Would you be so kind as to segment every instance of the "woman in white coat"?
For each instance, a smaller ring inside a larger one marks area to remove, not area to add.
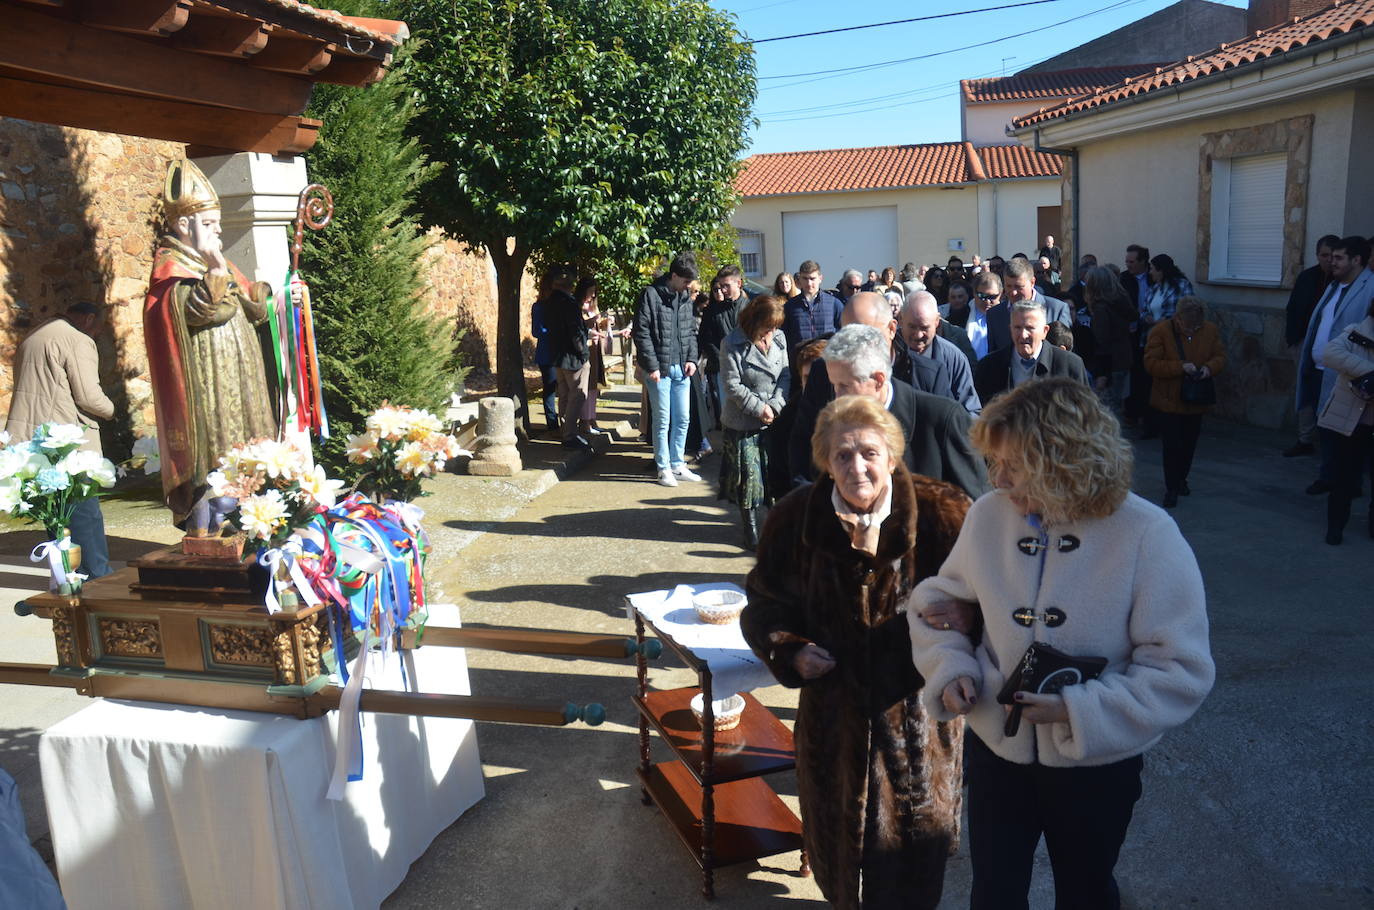
[[[1054,871],[1057,909],[1112,910],[1120,905],[1113,870],[1141,789],[1142,754],[1196,711],[1214,682],[1202,578],[1192,552],[1168,513],[1130,492],[1133,450],[1121,437],[1118,423],[1089,387],[1070,379],[1048,378],[1020,386],[989,405],[972,428],[972,441],[988,458],[996,489],[973,503],[955,547],[937,575],[919,584],[908,603],[911,636],[915,663],[926,682],[922,695],[932,716],[943,721],[967,714],[965,769],[973,881],[972,908],[1025,909],[1034,851],[1044,835]],[[1018,690],[1010,697],[1022,721],[1014,731],[998,695],[1034,641],[1076,658],[1105,658],[1101,675],[1051,694]],[[983,631],[977,644],[948,621],[950,601],[974,604]]]

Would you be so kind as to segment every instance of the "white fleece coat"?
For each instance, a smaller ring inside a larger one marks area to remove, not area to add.
[[[957,542],[937,575],[924,580],[907,601],[914,662],[925,680],[922,697],[932,718],[951,720],[940,697],[948,682],[965,675],[974,679],[979,699],[966,722],[995,753],[1010,762],[1058,767],[1104,765],[1142,753],[1194,713],[1213,685],[1215,671],[1209,648],[1205,595],[1201,575],[1192,551],[1167,512],[1131,493],[1113,515],[1046,528],[1047,548],[1034,556],[1024,553],[1017,542],[1039,534],[1001,491],[981,496],[970,509]],[[1073,656],[1108,658],[1109,665],[1100,678],[1063,689],[1069,721],[1038,725],[1022,721],[1017,736],[1004,737],[1005,710],[995,697],[1034,639]],[[975,648],[965,634],[933,629],[916,616],[928,605],[945,599],[977,602],[985,622],[981,643]],[[1052,628],[1039,618],[1028,629],[1013,619],[1013,611],[1030,606],[1040,618],[1052,606],[1064,612],[1066,621]],[[1075,549],[1061,549],[1060,541],[1071,535],[1080,542]]]

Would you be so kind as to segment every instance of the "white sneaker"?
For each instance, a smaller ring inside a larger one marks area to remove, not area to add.
[[[698,482],[702,480],[701,476],[695,473],[684,464],[674,467],[672,472],[677,477],[689,481]]]
[[[667,487],[674,487],[678,486],[678,482],[672,471],[667,469],[659,471],[657,482],[661,485]]]

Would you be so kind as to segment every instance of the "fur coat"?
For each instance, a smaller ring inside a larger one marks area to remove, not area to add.
[[[829,476],[793,491],[771,511],[759,544],[757,564],[746,580],[749,602],[740,620],[746,639],[783,685],[802,688],[794,733],[804,842],[822,894],[838,908],[864,907],[934,908],[939,903],[946,860],[958,842],[961,778],[962,722],[937,723],[928,717],[919,698],[922,680],[913,666],[904,602],[917,582],[936,573],[956,539],[970,500],[957,487],[908,473],[900,463],[893,477],[892,510],[882,526],[876,557],[853,549],[833,509]],[[828,650],[837,666],[819,679],[803,680],[792,666],[793,656],[809,641]]]

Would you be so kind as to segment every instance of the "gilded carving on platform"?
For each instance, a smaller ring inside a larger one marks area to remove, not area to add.
[[[72,610],[67,607],[60,606],[54,608],[52,612],[52,623],[59,663],[64,666],[75,666],[79,665],[75,643]]]
[[[111,656],[122,657],[154,658],[162,656],[162,644],[159,625],[156,619],[122,619],[99,618],[97,624],[101,653]]]
[[[295,656],[293,637],[287,628],[276,635],[273,644],[273,652],[275,657],[278,683],[285,685],[299,685],[300,681]]]
[[[271,652],[271,630],[265,627],[238,625],[221,625],[209,624],[208,631],[211,660],[219,664],[271,667],[273,663]]]
[[[322,673],[321,642],[324,637],[322,626],[323,619],[318,616],[314,620],[302,624],[300,637],[302,660],[302,683],[307,682]]]

